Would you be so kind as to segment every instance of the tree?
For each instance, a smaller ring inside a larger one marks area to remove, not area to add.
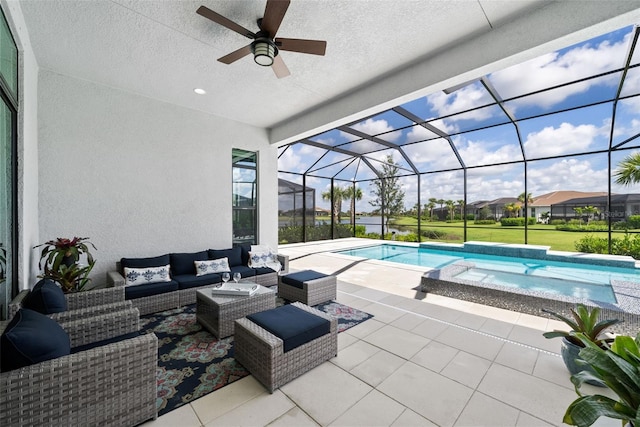
[[[582,220],[582,216],[584,212],[584,208],[580,207],[577,207],[573,208],[574,211],[578,217],[581,222]]]
[[[440,212],[441,214],[443,209],[443,205],[444,205],[446,201],[443,199],[438,199],[437,198],[436,203],[440,205]]]
[[[460,210],[460,218],[463,219],[464,219],[464,213],[465,201],[461,199],[456,202],[457,205]]]
[[[395,163],[392,156],[388,155],[382,165],[381,178],[371,182],[372,189],[371,194],[375,199],[369,202],[372,207],[379,207],[381,212],[384,216],[385,233],[388,233],[388,226],[390,217],[399,214],[404,208],[404,193],[401,188],[398,175],[399,165]]]
[[[515,203],[509,203],[504,205],[504,210],[507,214],[507,217],[512,217],[512,216],[515,212],[519,210],[519,205]]]
[[[599,211],[597,207],[591,206],[586,206],[583,208],[583,212],[587,215],[587,225],[589,224],[594,215],[599,214]]]
[[[618,168],[614,175],[617,184],[625,185],[629,185],[640,182],[640,152],[636,152],[628,156],[619,163]]]
[[[547,224],[550,217],[550,212],[546,211],[547,212],[543,212],[540,216],[542,220],[543,223]]]
[[[534,201],[531,193],[527,193],[526,196],[526,204],[527,206],[531,204]],[[525,191],[518,196],[518,200],[523,206],[525,203]]]
[[[339,223],[342,206],[342,201],[345,197],[345,190],[338,186],[333,186],[333,201],[332,212],[333,218],[335,223]],[[331,192],[332,191],[328,190],[322,193],[322,199],[330,201],[332,200]]]
[[[451,200],[446,200],[445,203],[449,211],[449,217],[451,221],[453,221],[455,213],[455,202]]]
[[[433,219],[433,209],[434,209],[436,205],[435,201],[437,200],[434,198],[430,198],[428,204],[425,204],[425,208],[426,212],[428,209],[429,213],[430,220],[432,223]]]
[[[343,197],[350,200],[350,206],[351,224],[355,226],[355,204],[356,200],[361,200],[363,196],[362,190],[358,187],[350,186],[344,190]]]
[[[436,206],[436,203],[438,203],[438,199],[434,198],[436,197],[431,197],[429,200],[429,220],[433,222],[433,208],[437,207]]]

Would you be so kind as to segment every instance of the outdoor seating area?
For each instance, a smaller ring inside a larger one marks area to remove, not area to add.
[[[54,421],[66,425],[135,425],[157,416],[156,399],[157,337],[153,334],[140,334],[140,315],[120,290],[112,289],[65,295],[55,283],[43,278],[32,290],[23,291],[10,304],[11,318],[0,325],[2,353],[0,375],[0,424],[5,425],[46,425]]]
[[[2,107],[0,154],[0,427],[41,425],[179,427],[246,426],[409,426],[476,427],[640,424],[640,271],[640,0],[480,0],[444,2],[440,0],[208,0],[204,1],[0,0],[0,103]]]

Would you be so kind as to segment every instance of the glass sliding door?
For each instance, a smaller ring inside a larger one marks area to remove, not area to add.
[[[0,319],[7,319],[7,312],[8,304],[17,291],[17,144],[16,135],[18,63],[17,48],[6,21],[4,14],[0,13],[0,180]]]
[[[233,165],[233,189],[232,193],[233,201],[233,242],[234,246],[245,243],[252,244],[257,244],[257,202],[258,198],[257,191],[257,153],[238,149],[233,149],[232,159]]]

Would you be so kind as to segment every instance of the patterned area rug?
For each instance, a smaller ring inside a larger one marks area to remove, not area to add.
[[[158,414],[163,415],[168,412],[244,377],[250,374],[234,358],[233,336],[218,340],[196,322],[195,304],[178,309],[141,316],[142,330],[146,332],[154,332],[159,339],[159,351],[157,375],[158,394],[157,399]],[[315,306],[320,310],[338,318],[338,331],[342,332],[372,317],[372,315],[336,302],[330,302]]]

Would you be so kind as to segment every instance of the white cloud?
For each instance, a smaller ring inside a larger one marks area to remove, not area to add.
[[[375,120],[370,118],[362,122],[358,123],[350,127],[368,135],[379,135],[385,133],[380,138],[390,142],[396,142],[402,135],[402,131],[391,132],[395,129],[385,120]],[[351,134],[341,131],[340,134],[347,139],[351,141],[360,138]]]
[[[583,191],[607,191],[607,169],[594,167],[591,160],[575,158],[569,158],[555,161],[534,162],[530,163],[527,173],[528,177],[528,192],[530,192],[535,196],[554,191],[566,190]]]
[[[489,78],[500,94],[505,99],[525,93],[531,92],[615,69],[622,67],[626,52],[628,48],[630,33],[621,40],[613,43],[607,40],[595,45],[588,43],[562,53],[556,52],[550,53],[494,73]],[[591,80],[565,87],[561,89],[543,93],[534,97],[530,97],[517,101],[520,105],[524,103],[533,104],[545,107],[549,107],[562,101],[571,95],[587,91],[594,84],[616,85],[619,80],[614,74],[611,78]]]
[[[487,165],[513,161],[522,160],[522,155],[518,145],[514,144],[505,144],[502,142],[478,141],[466,140],[461,137],[455,137],[454,141],[460,155],[467,166],[474,165]],[[503,169],[506,166],[498,166]]]
[[[524,143],[525,154],[529,157],[543,157],[588,151],[595,141],[606,129],[599,128],[592,124],[573,125],[565,122],[558,127],[548,126],[537,132],[533,132],[528,134]]]
[[[426,97],[427,101],[431,106],[433,110],[437,112],[438,116],[441,116],[458,113],[481,105],[485,105],[493,102],[493,100],[479,82],[464,87],[448,95],[443,92],[437,92]],[[464,119],[483,120],[490,117],[490,113],[484,109],[475,110],[465,115]]]

